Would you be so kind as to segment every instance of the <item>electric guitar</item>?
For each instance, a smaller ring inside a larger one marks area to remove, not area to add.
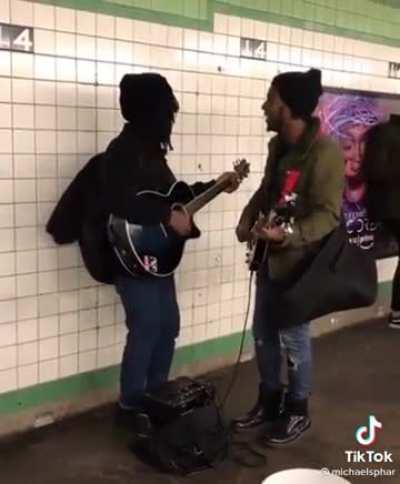
[[[157,225],[144,225],[132,224],[125,220],[110,214],[108,229],[109,239],[116,255],[123,267],[132,275],[148,274],[158,277],[166,277],[172,274],[181,261],[186,241],[191,238],[199,237],[200,232],[194,223],[192,233],[187,237],[183,237],[178,234],[170,227],[161,223]],[[140,191],[136,196],[148,199],[158,198],[169,204],[171,209],[184,211],[192,217],[197,212],[226,189],[230,182],[227,180],[216,183],[195,198],[191,189],[185,182],[177,181],[166,194],[153,191]],[[240,180],[248,176],[249,170],[249,163],[244,158],[234,163],[234,169]]]
[[[293,233],[294,216],[294,212],[296,204],[297,194],[293,192],[284,195],[282,200],[278,204],[271,212],[268,219],[268,224],[282,227],[285,233],[289,234]],[[250,271],[258,271],[266,260],[268,252],[269,242],[256,236],[254,236],[252,240],[247,243],[246,261]],[[264,218],[261,214],[259,218]]]

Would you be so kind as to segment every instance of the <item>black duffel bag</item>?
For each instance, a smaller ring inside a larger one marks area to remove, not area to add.
[[[165,471],[187,474],[214,467],[227,458],[229,450],[229,432],[222,422],[217,408],[214,403],[204,407],[197,408],[188,413],[177,418],[168,424],[157,429],[151,440],[149,450],[155,461]]]
[[[230,433],[222,418],[220,411],[215,402],[215,387],[208,382],[191,379],[187,377],[180,377],[175,380],[167,382],[159,389],[153,393],[146,394],[143,404],[146,417],[149,423],[149,431],[138,436],[134,442],[133,449],[138,456],[150,464],[162,470],[185,475],[215,466],[226,459],[229,453],[230,445]]]
[[[370,306],[376,301],[378,286],[376,263],[373,256],[349,242],[345,226],[342,224],[326,237],[317,253],[309,263],[307,267],[291,286],[282,291],[275,302],[273,310],[282,327],[290,326],[299,322],[306,322],[334,312]]]

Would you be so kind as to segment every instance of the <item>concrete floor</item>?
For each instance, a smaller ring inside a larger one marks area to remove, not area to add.
[[[315,391],[311,405],[313,421],[312,429],[298,442],[284,449],[264,449],[267,464],[254,468],[246,468],[230,461],[223,464],[216,470],[210,470],[185,478],[159,473],[138,460],[129,452],[127,435],[116,430],[112,424],[112,407],[103,408],[45,429],[0,443],[0,483],[5,484],[73,484],[128,484],[201,483],[258,484],[267,476],[277,471],[293,467],[362,469],[370,464],[348,464],[344,455],[344,450],[364,450],[355,442],[354,432],[361,425],[366,425],[369,414],[373,414],[384,424],[375,443],[370,449],[393,452],[393,464],[371,464],[371,468],[397,469],[397,477],[355,477],[349,478],[352,483],[400,483],[400,363],[399,359],[400,331],[387,329],[385,321],[375,321],[343,330],[318,339],[315,344]],[[227,407],[227,417],[237,415],[253,403],[257,380],[255,366],[253,362],[241,365],[239,378]],[[224,391],[230,375],[230,371],[223,371],[211,376],[220,390]],[[248,435],[247,440],[254,441],[256,435]]]

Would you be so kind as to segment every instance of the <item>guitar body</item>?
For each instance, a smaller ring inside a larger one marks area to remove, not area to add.
[[[145,225],[131,224],[123,219],[110,215],[108,227],[108,236],[115,253],[124,268],[132,275],[148,274],[158,277],[167,277],[173,273],[181,261],[186,240],[190,238],[196,238],[200,236],[200,231],[192,221],[192,233],[187,237],[181,237],[171,228],[162,224],[149,226]],[[224,176],[209,188],[195,197],[190,187],[182,181],[176,182],[166,194],[153,191],[140,191],[136,196],[149,200],[157,199],[170,206],[171,209],[184,211],[191,216],[233,184],[231,176]],[[233,165],[238,183],[249,174],[249,163],[243,159],[238,161]]]
[[[172,274],[180,263],[183,254],[185,243],[188,238],[197,238],[201,233],[195,225],[190,237],[183,238],[169,227],[162,224],[148,226],[144,225],[130,224],[126,220],[111,216],[109,223],[109,233],[116,255],[126,270],[133,275],[148,274],[159,277],[166,277]],[[148,199],[161,199],[172,207],[176,206],[182,206],[192,200],[194,196],[190,188],[186,183],[179,181],[174,184],[167,194],[150,191],[143,191],[136,195]]]
[[[247,261],[248,267],[250,271],[258,271],[265,261],[267,256],[267,246],[268,246],[267,242],[261,239],[257,239],[256,241],[249,242],[248,244]]]
[[[295,204],[297,197],[297,193],[288,192],[283,199],[274,209],[270,211],[268,225],[281,227],[286,234],[291,234],[293,231]],[[248,267],[250,271],[258,271],[265,262],[268,254],[268,242],[256,236],[255,240],[248,242],[247,259]],[[259,217],[259,221],[262,221],[263,225],[266,225],[265,217],[260,212]],[[255,225],[257,226],[258,221]]]

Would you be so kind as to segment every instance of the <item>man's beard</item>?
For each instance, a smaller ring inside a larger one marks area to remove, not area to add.
[[[277,133],[281,132],[282,128],[282,110],[280,110],[272,117],[267,117],[267,131],[272,131]]]
[[[277,119],[273,120],[267,118],[267,122],[266,125],[267,131],[279,132],[280,130],[279,124],[280,126],[280,124]]]

